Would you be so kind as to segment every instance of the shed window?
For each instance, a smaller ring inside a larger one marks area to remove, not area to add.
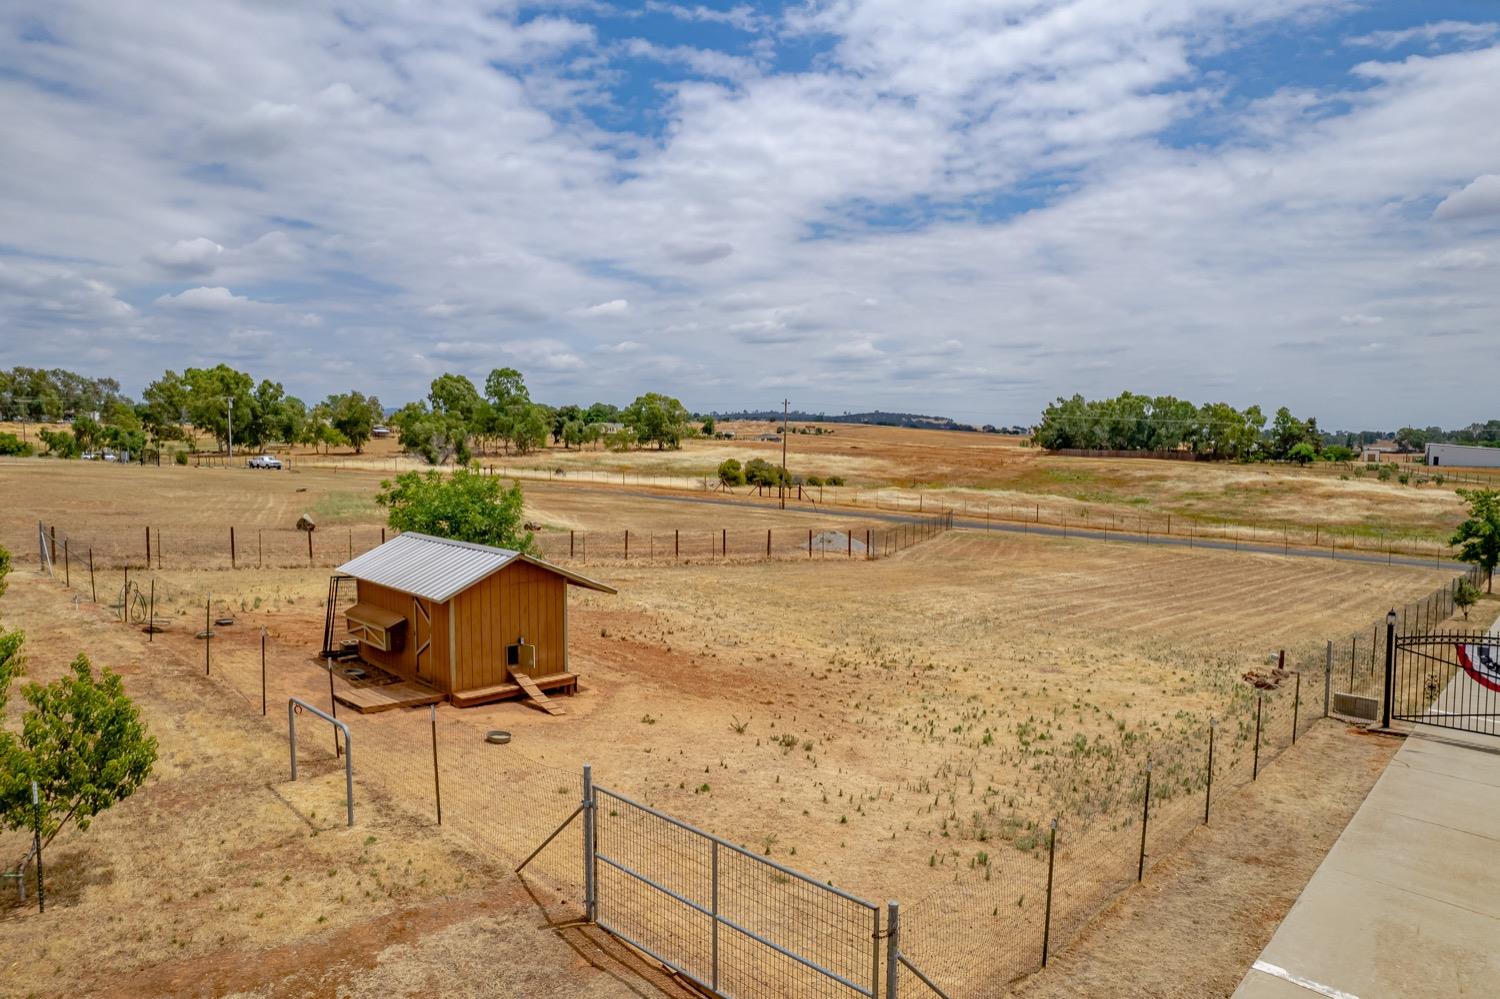
[[[360,641],[382,651],[390,652],[399,648],[402,634],[406,619],[399,614],[371,604],[358,603],[344,611],[350,633]]]

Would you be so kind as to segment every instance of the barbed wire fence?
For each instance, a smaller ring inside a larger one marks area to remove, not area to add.
[[[876,995],[881,976],[894,974],[899,995],[997,996],[1071,942],[1112,899],[1151,872],[1195,828],[1218,820],[1225,796],[1248,784],[1329,712],[1328,694],[1346,678],[1336,641],[1308,642],[1232,691],[1210,719],[1134,745],[1123,758],[1085,765],[1109,768],[1118,792],[1099,808],[1030,819],[1025,842],[998,842],[925,896],[885,916],[864,900],[820,890],[820,880],[753,857],[688,824],[607,788],[587,789],[580,761],[537,760],[511,746],[489,744],[486,731],[457,711],[394,711],[363,715],[336,704],[335,667],[269,623],[256,632],[236,628],[236,607],[141,563],[75,578],[69,568],[72,549],[100,550],[38,524],[38,558],[43,571],[146,635],[168,672],[202,672],[230,699],[264,715],[275,733],[291,696],[326,707],[350,729],[356,796],[375,795],[417,821],[444,825],[471,850],[525,869],[563,899],[659,961],[727,995]],[[1407,633],[1430,631],[1451,616],[1460,579],[1479,580],[1472,569],[1397,610]],[[327,725],[297,725],[295,753],[310,775],[340,769],[342,749]],[[1359,628],[1350,635],[1356,688],[1366,664]],[[596,810],[592,824],[575,820],[585,806]]]

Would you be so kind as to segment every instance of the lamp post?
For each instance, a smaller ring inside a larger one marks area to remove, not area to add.
[[[1395,610],[1391,608],[1386,617],[1386,626],[1385,681],[1382,714],[1382,728],[1390,728],[1392,703],[1393,699],[1394,665],[1394,640],[1397,615]]]

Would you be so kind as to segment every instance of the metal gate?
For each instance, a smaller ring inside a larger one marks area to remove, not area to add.
[[[1386,703],[1389,719],[1500,736],[1500,633],[1450,632],[1425,635],[1396,635],[1388,657]]]
[[[713,993],[731,999],[782,997],[876,998],[879,989],[880,913],[875,905],[599,786],[592,787],[593,834],[584,833],[592,916],[599,926]]]

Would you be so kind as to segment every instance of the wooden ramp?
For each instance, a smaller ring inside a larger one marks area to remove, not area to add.
[[[450,699],[454,707],[470,707],[518,697],[528,698],[538,706],[547,698],[538,699],[514,681],[481,688],[473,688],[455,692]],[[578,675],[573,673],[561,673],[539,678],[527,678],[529,684],[538,692],[561,692],[570,694],[577,691]],[[557,708],[556,702],[550,702],[553,708]]]
[[[521,673],[512,674],[516,683],[525,694],[531,705],[555,716],[566,714],[566,710],[552,701],[548,697],[536,684],[531,678]]]
[[[334,693],[334,700],[361,713],[374,713],[401,707],[417,707],[441,702],[445,697],[442,693],[429,686],[406,682],[379,685],[379,684],[345,688]]]

